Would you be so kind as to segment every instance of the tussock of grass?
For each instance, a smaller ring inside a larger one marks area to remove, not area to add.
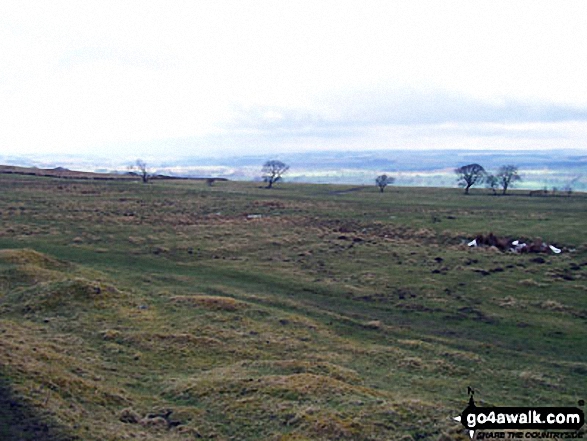
[[[315,400],[323,400],[328,399],[328,396],[334,397],[347,395],[376,396],[382,395],[375,390],[351,384],[326,375],[320,375],[309,373],[301,373],[299,374],[270,376],[265,376],[262,381],[262,386],[267,394],[287,397],[292,395],[303,397],[311,397]]]
[[[522,286],[541,288],[549,285],[547,284],[538,282],[533,279],[529,278],[527,279],[523,279],[518,282],[519,285],[524,285]]]
[[[289,359],[285,360],[269,360],[250,362],[245,362],[244,365],[250,371],[259,373],[266,372],[274,374],[299,374],[304,373],[326,375],[335,379],[346,382],[355,384],[359,384],[364,381],[355,370],[351,369],[325,361],[308,361],[296,359]]]
[[[92,358],[96,354],[80,353],[78,347],[79,343],[67,342],[70,338],[57,336],[48,340],[42,337],[42,329],[31,325],[18,325],[8,320],[0,320],[0,358],[2,362],[2,372],[16,378],[15,387],[18,392],[27,398],[27,404],[43,409],[45,417],[64,427],[75,427],[86,418],[89,411],[96,411],[95,416],[98,421],[109,418],[99,410],[129,404],[129,399],[125,392],[104,382],[103,376],[97,373]]]
[[[15,264],[22,266],[27,265],[40,268],[52,270],[61,270],[65,269],[69,266],[63,262],[31,249],[0,249],[0,262]]]
[[[567,307],[558,301],[549,299],[540,303],[539,305],[541,308],[559,312],[568,310],[568,307]]]
[[[518,307],[520,306],[520,302],[518,300],[511,296],[506,296],[506,297],[499,299],[496,300],[497,304],[501,307]]]
[[[285,375],[258,375],[253,371],[239,367],[228,369],[215,369],[197,377],[176,381],[166,390],[166,396],[180,403],[190,404],[201,403],[211,407],[233,412],[248,418],[270,411],[286,421],[287,425],[294,425],[294,415],[287,416],[290,409],[308,405],[315,406],[321,414],[325,411],[326,403],[348,406],[354,403],[384,403],[387,396],[374,389],[336,379],[330,376],[307,373],[300,373]]]
[[[559,385],[559,381],[555,378],[546,374],[532,370],[524,370],[519,373],[519,377],[528,385],[536,385],[545,386],[549,388],[557,388]]]
[[[129,342],[139,347],[150,349],[165,349],[171,347],[188,347],[194,350],[205,348],[211,348],[220,347],[224,344],[219,339],[203,336],[196,336],[185,333],[170,334],[142,332],[144,333],[136,333],[123,337],[123,341]]]
[[[62,262],[30,249],[2,249],[0,252],[0,287],[7,289],[11,289],[20,286],[27,286],[34,285],[38,283],[52,281],[61,279],[65,276],[62,271],[67,269],[68,265]]]
[[[95,281],[88,280],[83,278],[74,278],[57,281],[43,282],[34,285],[30,288],[19,291],[13,296],[14,300],[26,311],[50,310],[59,307],[61,308],[71,306],[74,302],[83,304],[87,306],[93,305],[98,307],[105,302],[110,301],[119,295],[119,291],[115,287]]]
[[[4,286],[7,290],[19,286],[28,286],[43,282],[61,279],[64,277],[62,272],[51,270],[28,264],[24,264],[0,269],[0,286]]]

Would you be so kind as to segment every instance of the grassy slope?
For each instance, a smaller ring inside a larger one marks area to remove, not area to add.
[[[252,183],[222,182],[211,188],[195,182],[158,182],[154,184],[61,181],[34,177],[0,176],[0,371],[23,401],[37,410],[40,419],[56,426],[55,432],[85,440],[152,439],[366,439],[437,439],[442,432],[459,439],[462,429],[449,419],[464,408],[466,385],[476,387],[480,403],[500,405],[573,405],[584,393],[587,304],[585,277],[587,250],[584,221],[587,204],[585,196],[538,198],[516,195],[495,198],[478,191],[465,198],[460,190],[389,188],[382,195],[373,187],[345,193],[345,187],[313,185],[282,185],[269,192]],[[489,231],[514,237],[538,238],[577,250],[555,256],[509,255],[465,248],[462,240]],[[171,409],[171,426],[160,415]]]

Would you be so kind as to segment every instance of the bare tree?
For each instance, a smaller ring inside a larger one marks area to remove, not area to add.
[[[273,184],[277,182],[282,179],[282,175],[289,170],[289,166],[282,162],[278,160],[270,160],[265,163],[262,168],[262,174],[263,181],[267,183],[267,188],[272,188]]]
[[[485,178],[486,187],[491,189],[492,190],[494,195],[498,194],[497,193],[497,188],[499,188],[499,181],[497,177],[495,175],[491,174],[487,174]]]
[[[129,169],[132,171],[136,170],[136,174],[138,174],[141,178],[143,183],[147,183],[150,177],[151,177],[148,171],[147,165],[143,160],[139,159],[137,159],[135,163],[135,164],[129,166]]]
[[[393,184],[395,180],[395,178],[388,176],[385,174],[378,176],[375,181],[376,184],[379,188],[382,193],[387,185]]]
[[[573,186],[581,177],[581,175],[574,177],[563,189],[563,191],[567,193],[567,196],[571,196],[573,192]]]
[[[465,194],[469,194],[469,188],[476,184],[481,184],[485,177],[486,173],[484,169],[481,165],[477,164],[469,164],[455,169],[455,172],[458,176],[457,180],[460,186],[465,188]]]
[[[568,185],[569,186],[566,186],[562,189],[567,195],[569,197],[572,195],[573,191],[573,190],[572,186]]]
[[[514,183],[523,179],[519,176],[517,167],[512,165],[505,165],[500,168],[496,176],[498,180],[500,185],[503,189],[502,194],[505,195],[508,188],[514,185]]]

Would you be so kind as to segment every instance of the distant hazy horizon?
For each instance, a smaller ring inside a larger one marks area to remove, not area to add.
[[[516,165],[524,179],[517,187],[535,189],[572,186],[576,191],[587,191],[587,152],[577,149],[572,150],[528,151],[523,150],[513,151],[445,150],[411,151],[407,150],[341,151],[283,153],[275,155],[247,155],[204,158],[195,156],[173,157],[163,155],[142,158],[147,164],[150,172],[174,176],[191,177],[219,177],[247,181],[260,179],[262,164],[269,159],[279,159],[291,166],[290,170],[284,177],[285,182],[328,183],[335,184],[372,185],[377,174],[386,173],[396,178],[395,186],[411,186],[456,187],[455,168],[465,164],[480,163],[490,172],[494,172],[502,165]],[[87,155],[25,155],[13,156],[0,154],[0,164],[45,168],[65,167],[73,170],[99,172],[126,172],[137,158],[118,159]]]

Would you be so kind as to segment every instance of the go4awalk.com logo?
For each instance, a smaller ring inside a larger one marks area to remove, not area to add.
[[[460,422],[467,430],[472,440],[477,430],[482,432],[478,434],[478,439],[485,438],[500,438],[504,439],[527,438],[545,438],[560,439],[583,438],[583,434],[578,432],[584,424],[585,420],[583,411],[576,407],[476,407],[474,400],[475,391],[469,388],[469,404],[460,415],[456,416],[454,420]],[[537,430],[535,432],[517,432],[521,430]],[[490,434],[484,431],[498,431]],[[515,432],[507,432],[507,430],[515,430]],[[585,404],[580,401],[580,405]]]

